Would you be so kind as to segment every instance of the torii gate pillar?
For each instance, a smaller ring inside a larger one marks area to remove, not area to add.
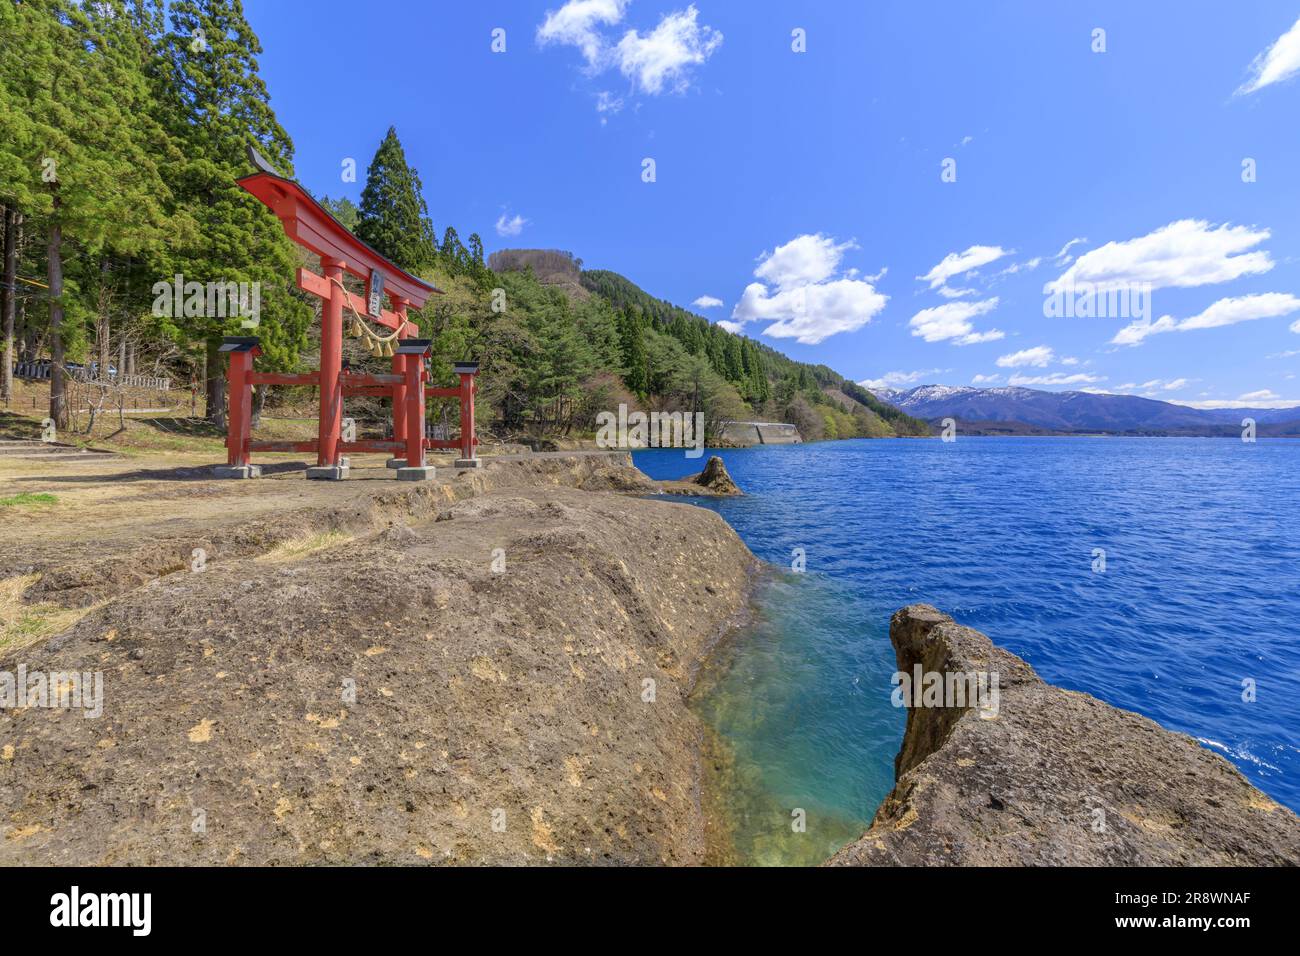
[[[321,341],[319,374],[320,410],[316,467],[307,469],[307,477],[318,479],[341,479],[346,477],[348,470],[348,460],[339,454],[342,419],[342,384],[340,379],[342,358],[342,322],[344,290],[337,284],[342,282],[345,266],[344,261],[321,256],[322,269],[330,288],[330,296],[322,301]]]

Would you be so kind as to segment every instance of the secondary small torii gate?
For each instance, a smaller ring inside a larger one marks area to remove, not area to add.
[[[402,480],[432,479],[435,469],[425,465],[425,448],[458,448],[462,454],[455,468],[479,467],[474,412],[476,362],[456,363],[460,387],[429,387],[425,361],[431,340],[412,338],[419,330],[406,318],[408,307],[421,308],[430,295],[441,290],[403,271],[352,234],[294,181],[280,177],[250,145],[248,156],[258,171],[236,182],[276,214],[289,238],[320,258],[324,276],[299,268],[296,285],[322,300],[320,372],[295,374],[253,372],[253,360],[260,352],[257,336],[226,336],[220,351],[229,354],[228,464],[215,470],[220,477],[249,478],[260,476],[261,467],[250,462],[251,451],[317,452],[317,465],[307,469],[307,478],[342,479],[348,474],[347,452],[393,452],[390,464]],[[319,434],[315,441],[250,441],[253,385],[317,385],[320,390]],[[343,308],[396,332],[397,348],[392,351],[392,374],[356,374],[342,370]],[[392,440],[344,441],[341,433],[343,400],[349,394],[392,398]],[[457,441],[425,438],[425,396],[459,398],[461,435]],[[367,281],[364,301],[343,287],[345,271]],[[392,309],[382,308],[385,293]]]

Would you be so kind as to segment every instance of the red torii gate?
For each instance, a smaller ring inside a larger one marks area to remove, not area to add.
[[[397,267],[348,231],[297,183],[280,177],[250,145],[249,157],[259,171],[236,182],[268,207],[280,221],[289,238],[321,259],[323,277],[303,268],[297,272],[298,287],[322,299],[320,372],[298,374],[254,373],[252,361],[260,353],[259,340],[251,335],[226,337],[220,351],[229,354],[228,465],[215,469],[220,477],[257,478],[262,470],[250,462],[251,451],[317,452],[317,465],[307,470],[307,478],[342,479],[349,471],[345,452],[391,452],[399,480],[421,480],[434,477],[434,468],[425,465],[425,448],[459,448],[458,468],[478,467],[474,409],[476,362],[456,363],[460,387],[428,387],[425,360],[431,340],[412,338],[419,330],[406,318],[408,307],[421,308],[429,296],[442,291]],[[318,385],[320,393],[319,435],[315,441],[250,441],[252,385]],[[396,332],[397,347],[392,353],[392,374],[359,374],[342,371],[343,312],[345,305],[353,312]],[[349,394],[392,398],[392,440],[343,441],[341,433],[343,398]],[[459,398],[461,434],[459,440],[425,439],[425,396]],[[343,287],[345,271],[366,281],[365,301]],[[386,293],[392,310],[381,308]]]

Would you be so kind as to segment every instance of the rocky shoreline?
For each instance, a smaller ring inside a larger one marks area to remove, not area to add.
[[[892,617],[890,633],[900,672],[995,673],[1000,677],[997,708],[910,707],[904,740],[896,761],[896,787],[882,803],[868,832],[832,857],[831,865],[1214,866],[1274,866],[1300,863],[1300,820],[1253,786],[1226,759],[1140,715],[1112,707],[1091,696],[1045,684],[1026,662],[927,604],[903,608]]]
[[[492,463],[443,485],[375,492],[356,482],[350,504],[294,512],[212,554],[207,568],[113,582],[111,596],[63,634],[0,660],[3,670],[104,672],[103,717],[42,707],[0,711],[0,864],[695,864],[707,857],[700,793],[701,728],[686,704],[700,661],[745,610],[755,559],[725,521],[709,511],[635,496],[658,490],[622,454]],[[278,522],[334,537],[309,553],[258,551],[256,541],[281,541]],[[94,573],[67,565],[48,569],[62,589],[89,587]],[[158,540],[159,552],[185,551],[191,541]]]
[[[36,563],[17,544],[0,550],[0,567],[35,576],[31,598],[92,610],[56,638],[0,656],[1,671],[103,671],[103,718],[43,707],[0,710],[0,864],[695,864],[730,861],[718,795],[703,793],[703,762],[726,759],[687,703],[701,665],[746,614],[759,561],[716,513],[648,496],[740,493],[719,462],[679,482],[652,482],[623,454],[520,455],[429,485],[347,482],[307,490],[318,497],[222,530],[164,515],[109,558],[67,549]],[[899,610],[890,627],[900,671],[997,672],[1001,709],[988,721],[970,707],[912,708],[896,766],[897,783],[866,833],[834,855],[832,865],[1274,865],[1300,862],[1300,822],[1216,755],[1140,716],[1044,683],[1025,662],[927,605]],[[247,491],[186,476],[186,501],[210,495],[281,494],[273,485]],[[195,547],[207,547],[210,563],[198,574],[186,563]]]

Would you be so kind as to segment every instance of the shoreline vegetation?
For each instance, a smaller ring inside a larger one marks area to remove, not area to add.
[[[18,514],[0,536],[0,579],[23,575],[27,605],[73,611],[74,623],[26,646],[0,645],[0,670],[104,671],[104,720],[43,706],[0,710],[0,863],[204,864],[485,863],[693,864],[734,862],[723,794],[710,789],[736,769],[689,701],[702,670],[741,633],[762,565],[718,514],[658,497],[707,491],[697,475],[675,482],[652,482],[622,452],[513,455],[431,485],[397,489],[384,482],[298,483],[291,469],[257,483],[213,483],[195,469],[142,469],[139,462],[86,464],[46,521],[51,548],[36,555],[23,543],[32,515]],[[896,614],[891,631],[901,670],[999,670],[1002,713],[989,722],[962,708],[911,709],[897,764],[898,782],[869,829],[828,861],[836,864],[1281,863],[1300,860],[1300,823],[1215,754],[1134,714],[1042,683],[1027,664],[931,608],[915,605]],[[71,512],[90,506],[125,530],[108,555],[88,555]],[[701,473],[715,493],[734,493],[720,461],[709,460]],[[382,461],[358,460],[357,477],[382,477]],[[207,548],[205,572],[193,573],[191,554]],[[150,509],[124,517],[143,494]]]

